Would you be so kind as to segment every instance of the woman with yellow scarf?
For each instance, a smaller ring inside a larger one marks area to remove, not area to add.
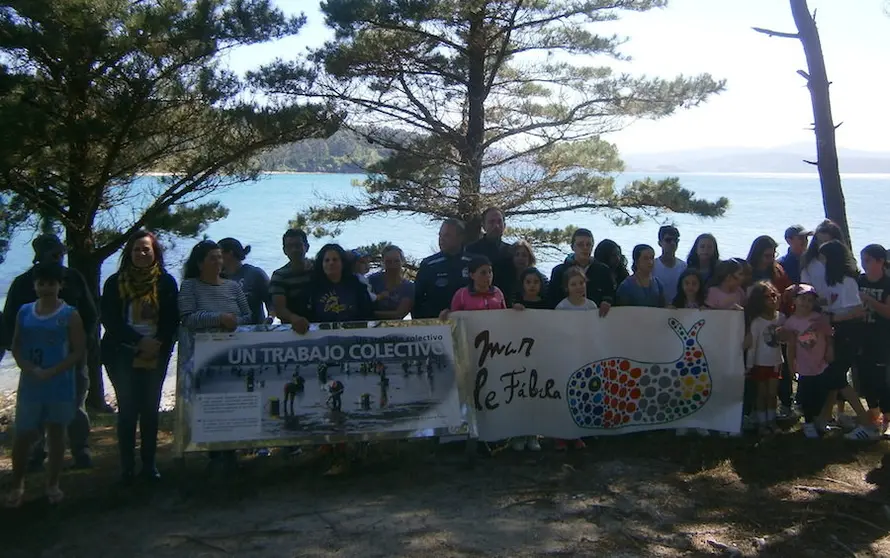
[[[161,479],[155,461],[157,444],[158,418],[162,387],[175,340],[179,319],[177,282],[164,268],[162,247],[153,233],[141,230],[130,238],[122,253],[119,271],[107,278],[101,299],[101,318],[105,331],[102,341],[102,359],[116,392],[118,407],[117,432],[123,482],[129,484],[135,479],[135,450],[137,421],[140,429],[141,478],[153,481]]]

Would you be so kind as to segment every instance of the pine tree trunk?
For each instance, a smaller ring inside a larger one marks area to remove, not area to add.
[[[458,213],[467,224],[465,242],[470,243],[481,237],[481,220],[482,202],[480,198],[485,118],[484,110],[485,92],[485,61],[486,51],[483,7],[478,10],[470,15],[470,24],[467,41],[468,72],[467,107],[467,118],[464,142],[460,150],[460,156],[462,163],[460,182],[461,195],[458,209]]]
[[[839,225],[849,246],[851,242],[839,169],[836,145],[835,130],[831,109],[828,79],[820,39],[814,17],[809,11],[806,0],[790,0],[791,10],[806,57],[808,69],[808,75],[803,74],[807,81],[811,97],[814,115],[814,127],[817,143],[817,166],[821,183],[825,216]]]

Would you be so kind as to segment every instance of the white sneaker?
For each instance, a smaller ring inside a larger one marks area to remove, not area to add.
[[[538,437],[530,437],[527,442],[527,448],[531,451],[541,451],[541,446],[537,438]]]
[[[701,428],[697,428],[696,431],[697,435],[702,437],[706,437],[710,436],[710,431],[706,429]]]
[[[514,451],[523,451],[526,446],[526,441],[524,437],[522,438],[517,438],[512,441],[511,446]]]
[[[854,417],[846,414],[838,414],[836,421],[839,426],[845,430],[852,430],[857,428],[857,423]]]
[[[676,428],[675,431],[676,436],[683,437],[688,435],[689,433],[689,429],[687,428]]]
[[[821,429],[819,427],[816,423],[804,423],[802,429],[804,436],[809,439],[816,439],[820,438],[820,433]]]
[[[878,429],[870,427],[865,427],[860,425],[844,436],[847,440],[865,441],[879,440],[882,436]]]

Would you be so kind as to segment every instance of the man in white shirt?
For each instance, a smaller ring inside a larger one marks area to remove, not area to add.
[[[666,303],[671,305],[677,293],[679,277],[687,267],[685,262],[676,258],[676,254],[680,235],[678,229],[672,225],[663,225],[658,232],[658,244],[662,250],[661,256],[656,259],[653,274],[663,284]]]

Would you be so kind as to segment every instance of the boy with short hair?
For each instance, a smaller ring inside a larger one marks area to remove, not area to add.
[[[25,475],[31,448],[38,437],[41,425],[45,425],[49,450],[49,465],[47,478],[46,495],[51,503],[59,503],[64,496],[59,487],[59,479],[65,452],[65,429],[75,414],[75,366],[84,356],[86,339],[83,323],[77,311],[59,298],[65,270],[56,262],[38,263],[33,270],[34,286],[38,299],[22,306],[18,312],[11,348],[15,360],[21,371],[16,401],[15,439],[13,449],[13,486],[7,500],[8,507],[20,507],[23,498]]]

